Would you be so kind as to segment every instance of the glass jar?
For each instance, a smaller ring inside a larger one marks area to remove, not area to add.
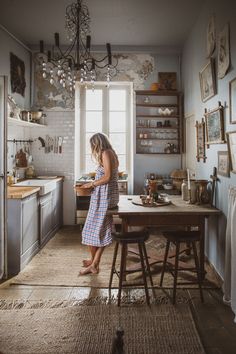
[[[189,199],[189,195],[188,191],[187,180],[184,180],[181,186],[181,190],[182,198],[184,201],[188,201]]]
[[[190,180],[191,197],[191,200],[190,200],[192,204],[195,204],[197,201],[197,191],[198,187],[196,181],[194,180]]]

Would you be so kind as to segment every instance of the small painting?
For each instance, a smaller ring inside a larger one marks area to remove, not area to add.
[[[203,159],[203,162],[206,162],[205,142],[205,123],[203,118],[201,123],[200,124],[197,120],[195,125],[196,129],[197,148],[197,155],[196,157],[198,162],[201,160],[199,159]]]
[[[177,76],[176,72],[159,72],[158,74],[158,78],[159,86],[161,90],[172,91],[176,91],[177,89]]]
[[[215,21],[215,17],[216,16],[212,15],[209,20],[208,22],[207,29],[207,58],[211,58],[210,57],[213,53],[215,49],[216,43],[216,38]]]
[[[236,124],[236,78],[235,78],[229,82],[229,92],[230,110],[230,123],[232,124]]]
[[[219,37],[218,44],[219,48],[218,49],[218,78],[221,79],[225,76],[229,68],[230,64],[230,51],[229,32],[229,24],[226,24],[222,31],[220,32]]]
[[[206,142],[207,146],[210,144],[220,144],[225,143],[224,134],[224,128],[223,105],[222,107],[219,101],[219,107],[213,110],[207,112],[205,109],[205,115],[204,113],[206,124]]]
[[[213,59],[210,59],[206,66],[200,71],[199,76],[200,81],[201,97],[203,102],[205,102],[216,94],[215,80],[214,71],[214,63]]]
[[[11,84],[11,89],[12,93],[17,93],[23,96],[24,98],[25,92],[26,83],[25,76],[25,66],[24,62],[15,55],[12,53],[10,53],[10,64]]]
[[[227,141],[229,154],[230,160],[230,167],[233,173],[236,173],[236,131],[226,132],[227,137]]]
[[[222,176],[229,177],[229,156],[227,151],[218,151],[218,174]]]

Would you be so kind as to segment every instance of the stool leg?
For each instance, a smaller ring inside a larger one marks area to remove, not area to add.
[[[121,298],[122,285],[124,272],[125,268],[125,263],[126,251],[126,247],[122,242],[121,245],[121,255],[120,268],[119,281],[118,298],[118,306],[120,306]]]
[[[179,255],[180,243],[178,242],[176,242],[176,252],[175,261],[174,278],[173,295],[173,304],[175,304],[176,300],[176,289],[177,283],[178,269]]]
[[[163,264],[161,276],[160,282],[160,286],[162,286],[163,281],[164,277],[164,275],[166,267],[167,258],[169,250],[170,243],[171,242],[167,240],[165,252]]]
[[[117,256],[119,244],[119,242],[116,242],[113,256],[112,266],[110,275],[109,286],[109,292],[110,294],[113,277],[114,271],[115,271],[115,267]]]
[[[197,277],[198,281],[200,294],[201,302],[204,302],[203,293],[201,283],[201,279],[199,263],[198,258],[196,246],[195,242],[192,242],[192,246],[194,255],[195,263],[197,273]]]
[[[140,258],[141,263],[142,267],[143,282],[144,282],[145,291],[147,304],[150,305],[149,295],[148,290],[146,277],[145,270],[144,258],[143,257],[142,247],[140,243],[138,243]]]
[[[151,272],[149,263],[148,259],[148,255],[147,254],[145,242],[144,241],[142,245],[143,247],[143,252],[145,260],[147,270],[151,285],[153,288],[153,282]]]

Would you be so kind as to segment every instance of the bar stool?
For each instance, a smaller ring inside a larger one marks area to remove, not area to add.
[[[127,246],[130,244],[138,244],[139,254],[141,263],[141,267],[143,280],[143,285],[144,285],[147,304],[150,305],[150,301],[149,296],[146,275],[146,270],[149,277],[151,285],[153,288],[153,283],[149,265],[148,258],[146,250],[145,242],[149,237],[149,232],[145,230],[140,232],[132,231],[134,232],[116,233],[112,233],[112,239],[116,242],[114,251],[111,271],[110,275],[109,288],[109,292],[110,294],[112,284],[113,276],[115,272],[119,279],[118,298],[118,306],[120,306],[121,299],[121,295],[122,287],[129,287],[133,285],[128,283],[124,284],[125,275],[135,271],[130,271],[126,270],[126,266]],[[120,269],[118,272],[116,269],[116,262],[118,251],[119,245],[121,245],[121,252]]]
[[[197,253],[196,244],[197,241],[200,241],[200,231],[167,231],[162,234],[167,240],[162,270],[160,282],[160,286],[162,287],[162,285],[166,268],[168,255],[170,245],[171,241],[176,247],[175,263],[174,268],[174,272],[172,271],[173,265],[168,264],[169,269],[174,278],[173,293],[173,304],[175,304],[176,298],[176,290],[177,284],[187,284],[185,283],[177,283],[178,270],[185,271],[193,271],[197,273],[197,281],[199,288],[201,301],[204,302],[202,288],[199,261]],[[178,265],[179,258],[180,248],[181,243],[185,243],[189,244],[192,248],[194,257],[195,264],[195,268],[179,268]],[[197,282],[187,282],[191,285]]]

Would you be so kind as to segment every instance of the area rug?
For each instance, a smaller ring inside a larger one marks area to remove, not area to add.
[[[114,245],[107,247],[103,254],[100,266],[100,273],[96,275],[79,276],[79,271],[81,268],[82,260],[88,258],[88,251],[87,247],[81,244],[81,234],[78,228],[72,227],[65,227],[58,232],[54,238],[50,240],[47,244],[17,276],[12,280],[12,284],[52,286],[79,286],[104,288],[108,287],[112,260],[113,255]],[[150,256],[162,260],[164,255],[165,245],[165,239],[159,234],[155,234],[153,229],[152,234],[147,243],[147,251]],[[154,285],[158,287],[162,266],[162,261],[151,265]],[[216,278],[211,268],[207,267],[207,275],[203,286],[208,287],[214,287],[218,286]],[[139,262],[139,257],[136,256],[135,249],[129,254],[127,265],[131,268],[135,268]],[[135,286],[142,280],[141,271],[128,275],[127,280]],[[196,276],[191,273],[183,272],[179,274],[179,281],[196,280]],[[173,288],[173,276],[166,272],[163,285],[166,288]],[[191,266],[193,263],[193,258],[182,254],[181,264]],[[114,274],[113,288],[118,286],[118,279]],[[190,285],[185,285],[182,287],[187,287]],[[190,287],[198,287],[194,285]]]
[[[170,305],[150,306],[124,306],[119,308],[113,305],[101,305],[99,306],[77,306],[53,309],[37,309],[3,310],[0,314],[0,353],[5,354],[72,354],[111,354],[117,328],[122,326],[125,353],[130,354],[201,354],[205,353],[193,319],[189,305],[180,305],[174,306]]]

